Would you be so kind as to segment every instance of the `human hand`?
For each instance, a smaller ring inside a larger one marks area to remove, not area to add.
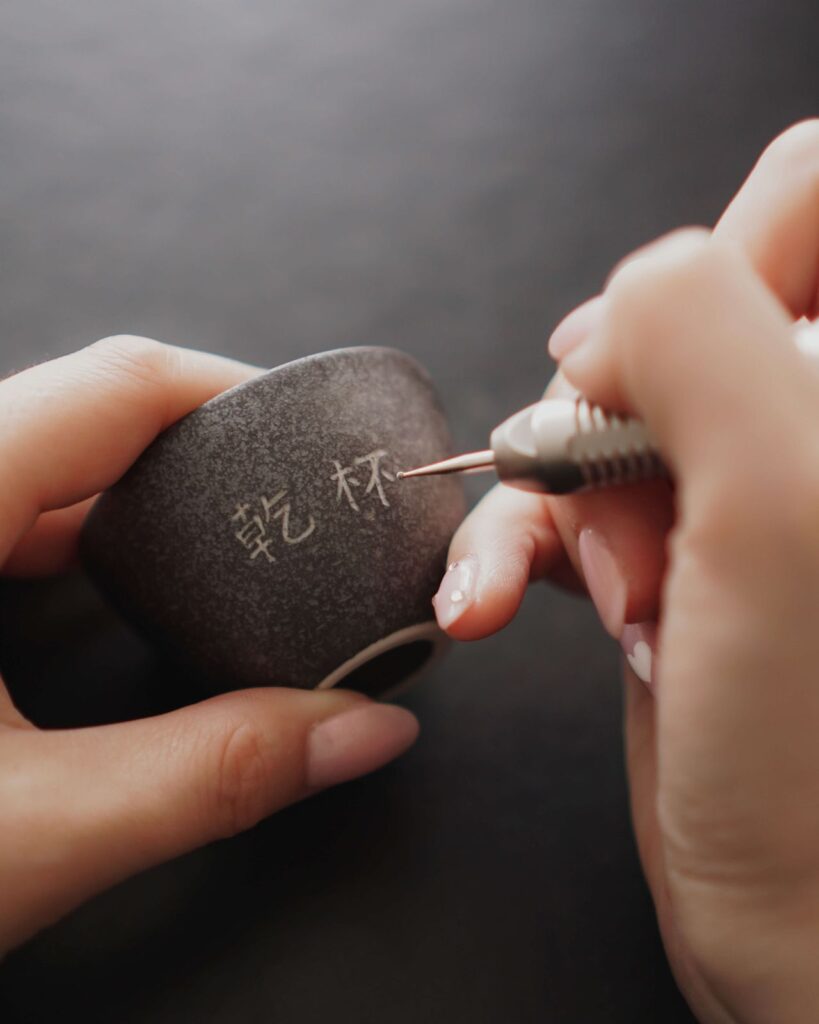
[[[573,387],[605,407],[643,417],[674,474],[674,488],[663,482],[550,500],[497,487],[477,508],[453,540],[450,570],[435,601],[440,621],[454,637],[470,640],[494,631],[513,616],[529,578],[549,576],[590,591],[605,626],[624,646],[627,758],[635,832],[669,960],[689,1004],[703,1021],[752,1024],[814,1021],[819,1003],[819,638],[814,619],[819,581],[819,465],[816,442],[819,374],[792,342],[792,320],[816,314],[819,285],[819,122],[794,127],[769,148],[713,232],[679,232],[641,251],[612,275],[603,296],[574,313],[554,334],[550,348],[562,365],[556,389]]]
[[[19,713],[0,682],[0,955],[95,893],[140,870],[218,838],[240,832],[285,805],[376,768],[405,750],[417,736],[417,721],[408,711],[341,690],[314,692],[268,688],[229,693],[158,717],[94,728],[40,731]],[[73,561],[79,528],[95,494],[115,482],[161,430],[221,391],[259,372],[234,361],[137,338],[109,338],[77,353],[31,368],[0,382],[0,565],[8,575],[37,575],[60,571]]]

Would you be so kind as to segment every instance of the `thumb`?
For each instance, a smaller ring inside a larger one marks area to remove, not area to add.
[[[19,777],[25,781],[25,794],[17,793],[21,821],[16,829],[16,849],[20,855],[20,884],[6,894],[15,905],[4,919],[22,921],[24,934],[0,935],[0,948],[18,942],[95,893],[136,872],[211,841],[240,832],[275,811],[314,792],[371,771],[408,749],[417,736],[418,724],[411,712],[346,691],[316,692],[271,688],[230,693],[162,716],[109,726],[61,732],[27,733],[14,736]]]
[[[815,383],[805,373],[805,360],[792,343],[789,318],[779,301],[763,284],[738,246],[698,229],[678,231],[643,250],[616,272],[607,287],[598,329],[561,361],[561,371],[587,398],[611,409],[633,412],[645,419],[677,477],[724,475],[726,462],[754,466],[749,451],[756,455],[754,482],[758,488],[760,466],[769,473],[781,459],[782,438],[800,426],[804,401],[813,406]]]

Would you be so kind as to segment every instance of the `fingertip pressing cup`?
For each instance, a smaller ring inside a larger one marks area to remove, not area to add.
[[[87,572],[112,603],[147,636],[193,664],[221,688],[267,685],[313,688],[341,685],[377,696],[392,691],[428,664],[445,642],[430,605],[444,568],[449,539],[466,512],[459,479],[441,476],[399,481],[396,472],[447,457],[453,450],[445,416],[427,373],[406,354],[386,348],[360,347],[321,353],[283,365],[217,396],[162,433],[119,482],[99,498],[82,529],[80,551]]]

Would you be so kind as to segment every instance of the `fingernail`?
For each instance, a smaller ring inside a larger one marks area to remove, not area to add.
[[[549,354],[556,360],[560,360],[571,351],[580,345],[598,325],[601,321],[604,313],[605,296],[599,295],[587,301],[568,314],[556,327],[548,343]]]
[[[794,326],[794,332],[793,336],[797,347],[803,354],[814,359],[819,357],[819,321],[811,321],[803,316]]]
[[[656,682],[655,654],[656,650],[657,626],[655,622],[647,621],[639,623],[624,625],[619,642],[629,664],[635,673],[650,689],[654,689]]]
[[[584,336],[578,344],[567,353],[560,363],[561,371],[569,378],[572,383],[578,382],[582,391],[584,380],[589,373],[594,373],[604,359],[608,344],[602,331],[596,330]]]
[[[586,585],[603,624],[612,637],[618,638],[623,630],[627,592],[626,582],[611,551],[603,538],[597,530],[587,527],[581,531],[578,541],[580,561]]]
[[[308,787],[318,789],[338,784],[368,773],[393,759],[410,747],[417,737],[419,730],[417,719],[407,710],[396,705],[368,703],[317,723],[309,733],[306,754],[306,780]]]
[[[478,563],[476,555],[468,554],[449,566],[432,601],[440,627],[445,630],[459,618],[474,601],[476,588]]]

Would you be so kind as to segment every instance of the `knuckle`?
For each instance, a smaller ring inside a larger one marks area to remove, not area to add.
[[[104,338],[91,345],[88,351],[92,358],[105,372],[130,377],[143,384],[152,384],[174,372],[173,348],[159,341],[141,336],[120,334]]]
[[[221,836],[231,836],[250,828],[265,816],[273,768],[269,745],[265,741],[259,730],[251,723],[242,722],[224,727],[215,745],[215,770],[213,774],[212,790],[208,798],[209,811],[214,815],[217,829]]]
[[[716,250],[710,243],[710,233],[704,228],[687,228],[672,232],[649,250],[624,264],[613,277],[607,290],[610,320],[614,328],[614,337],[628,338],[635,326],[649,326],[667,315],[687,297],[692,288],[712,273]]]
[[[770,169],[777,174],[784,172],[788,174],[807,168],[819,181],[819,118],[812,118],[792,125],[773,140],[760,157],[760,165]]]

